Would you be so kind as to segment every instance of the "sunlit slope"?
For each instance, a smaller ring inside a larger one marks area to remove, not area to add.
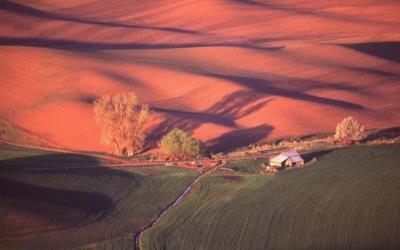
[[[195,136],[205,141],[216,150],[242,145],[270,137],[310,133],[332,130],[337,122],[347,115],[353,115],[370,127],[394,126],[400,124],[400,114],[397,110],[400,100],[399,76],[400,68],[398,52],[400,35],[397,17],[400,6],[396,1],[350,1],[340,4],[297,1],[162,1],[157,3],[146,1],[115,1],[111,4],[104,1],[65,1],[55,4],[50,1],[30,2],[5,1],[0,4],[1,20],[5,25],[0,26],[0,70],[2,91],[0,95],[0,117],[68,148],[88,150],[106,150],[99,142],[99,128],[95,125],[92,107],[92,100],[102,94],[134,90],[142,101],[151,105],[157,114],[150,129],[149,147],[167,130],[177,126],[192,131]]]
[[[399,158],[400,144],[390,145],[358,146],[331,151],[321,151],[318,161],[302,169],[285,170],[275,175],[262,176],[258,175],[223,174],[205,177],[195,186],[193,193],[172,210],[154,227],[146,231],[141,238],[141,248],[146,249],[301,249],[398,249],[400,236],[400,202],[398,198],[400,185],[398,181],[400,170],[396,162]]]

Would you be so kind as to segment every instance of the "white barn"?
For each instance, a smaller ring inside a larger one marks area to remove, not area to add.
[[[277,156],[276,156],[270,160],[270,164],[269,165],[273,167],[284,167],[299,166],[303,166],[304,164],[304,159],[300,156],[298,152],[294,150],[290,150],[288,151],[282,152],[282,153]]]

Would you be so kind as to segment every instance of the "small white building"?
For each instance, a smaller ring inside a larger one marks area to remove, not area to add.
[[[269,165],[272,167],[286,167],[299,166],[303,166],[304,164],[304,159],[300,156],[298,152],[294,150],[291,150],[283,152],[277,156],[273,157],[270,161]]]

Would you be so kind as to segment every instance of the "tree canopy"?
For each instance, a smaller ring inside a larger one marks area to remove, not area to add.
[[[349,116],[343,120],[337,125],[335,133],[335,138],[339,141],[344,143],[349,144],[359,141],[365,136],[364,130],[365,130],[364,126],[363,126],[356,120],[353,117]]]
[[[101,139],[104,144],[114,146],[114,154],[125,156],[140,152],[143,148],[145,137],[145,124],[149,119],[151,114],[148,106],[139,104],[137,96],[134,92],[130,92],[126,93],[119,93],[111,95],[104,95],[95,100],[94,105],[94,110],[97,122],[102,129]]]
[[[187,133],[177,128],[175,128],[172,130],[161,139],[159,145],[162,150],[167,154],[177,157],[191,157],[199,155],[201,152],[201,142],[193,138]]]

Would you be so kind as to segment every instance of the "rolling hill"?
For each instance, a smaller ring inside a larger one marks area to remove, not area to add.
[[[92,156],[27,149],[0,144],[0,249],[131,249],[134,244],[133,235],[160,213],[162,209],[173,201],[195,177],[196,173],[192,171],[170,167],[162,167],[110,168],[108,162]]]
[[[398,249],[400,237],[400,207],[399,196],[400,184],[398,180],[400,176],[400,170],[398,166],[400,143],[390,145],[356,146],[339,149],[320,151],[318,161],[301,169],[284,170],[275,175],[261,176],[257,174],[221,173],[203,178],[190,195],[171,211],[155,226],[144,232],[141,238],[141,249],[314,249]]]
[[[135,90],[142,102],[147,103],[155,110],[156,115],[149,129],[148,149],[153,147],[158,139],[171,128],[178,127],[193,132],[194,136],[206,142],[214,152],[248,144],[267,138],[331,131],[344,116],[353,115],[369,127],[391,127],[399,125],[400,84],[400,22],[398,18],[400,3],[394,0],[305,1],[295,0],[274,1],[226,0],[130,1],[125,0],[111,1],[88,0],[82,1],[28,1],[6,0],[0,3],[0,87],[0,118],[61,147],[77,150],[103,151],[108,149],[99,142],[99,130],[94,121],[92,102],[98,95]]]

